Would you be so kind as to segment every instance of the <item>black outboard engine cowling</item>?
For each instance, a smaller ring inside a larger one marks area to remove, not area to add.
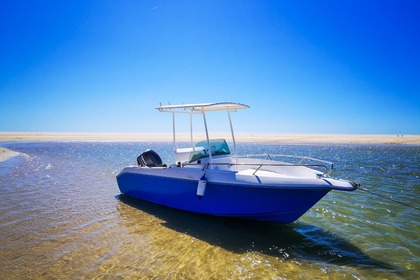
[[[137,158],[137,162],[139,166],[156,167],[162,167],[162,161],[159,155],[154,151],[150,149],[149,149],[144,152]]]

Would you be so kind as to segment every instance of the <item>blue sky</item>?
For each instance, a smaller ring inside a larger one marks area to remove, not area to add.
[[[154,108],[160,103],[182,103],[233,101],[249,105],[252,109],[241,111],[232,116],[237,132],[295,133],[367,133],[420,134],[420,1],[414,1],[135,1],[28,1],[2,0],[0,6],[0,131],[91,132],[171,132],[170,115],[157,112]]]

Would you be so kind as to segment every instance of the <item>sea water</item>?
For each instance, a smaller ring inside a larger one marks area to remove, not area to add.
[[[171,143],[141,143],[79,142],[49,143],[2,143],[1,146],[22,154],[0,164],[0,279],[35,278],[39,279],[122,278],[193,279],[420,279],[420,213],[419,209],[420,175],[420,146],[368,145],[306,145],[268,144],[238,144],[238,154],[261,153],[303,155],[333,161],[335,168],[331,176],[360,182],[363,188],[352,192],[332,191],[296,222],[286,225],[223,218],[187,213],[138,200],[120,194],[115,177],[125,165],[136,164],[136,157],[147,148],[153,148],[168,163],[173,160]]]

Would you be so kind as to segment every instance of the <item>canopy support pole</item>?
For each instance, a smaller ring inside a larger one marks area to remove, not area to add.
[[[190,137],[191,145],[193,149],[194,152],[195,150],[193,140],[193,128],[192,119],[192,115],[193,115],[191,111],[190,116]]]
[[[173,141],[175,152],[177,148],[176,142],[176,138],[175,123],[175,112],[172,112],[173,124]]]
[[[205,129],[206,134],[207,144],[209,156],[209,163],[213,162],[212,161],[211,149],[210,144],[208,131],[206,118],[205,113],[205,112],[206,111],[202,110],[203,117]]]
[[[234,152],[235,160],[236,164],[235,166],[237,172],[237,162],[238,158],[237,155],[236,142],[234,134],[233,127],[231,119],[230,111],[228,110],[227,110],[230,126],[231,133],[233,142]]]

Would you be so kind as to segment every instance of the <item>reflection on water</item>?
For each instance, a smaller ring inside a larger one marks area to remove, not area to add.
[[[373,268],[393,270],[397,269],[390,264],[372,259],[355,246],[338,236],[309,224],[298,222],[291,225],[284,225],[273,223],[264,223],[255,221],[209,216],[190,213],[169,208],[150,203],[121,194],[118,198],[122,202],[154,216],[161,220],[161,224],[168,228],[201,240],[211,245],[217,246],[236,254],[248,253],[253,251],[285,260],[289,259],[314,261],[342,265],[346,265],[365,268]],[[130,217],[120,208],[120,212],[125,221],[129,222]]]
[[[0,164],[0,274],[2,279],[36,278],[40,279],[63,278],[145,278],[170,279],[297,279],[330,278],[355,279],[419,279],[419,217],[415,210],[367,195],[359,191],[348,193],[331,192],[309,212],[292,225],[283,225],[197,215],[160,206],[119,194],[115,176],[124,165],[135,162],[136,157],[141,151],[155,145],[140,143],[35,143],[31,144],[11,144],[2,146],[28,155]],[[360,181],[368,188],[411,204],[416,203],[419,192],[420,147],[361,146],[271,145],[259,146],[250,144],[244,146],[242,153],[258,153],[263,148],[271,153],[293,152],[335,161],[337,168],[334,175]],[[164,154],[172,149],[170,144],[159,144],[158,153]]]

